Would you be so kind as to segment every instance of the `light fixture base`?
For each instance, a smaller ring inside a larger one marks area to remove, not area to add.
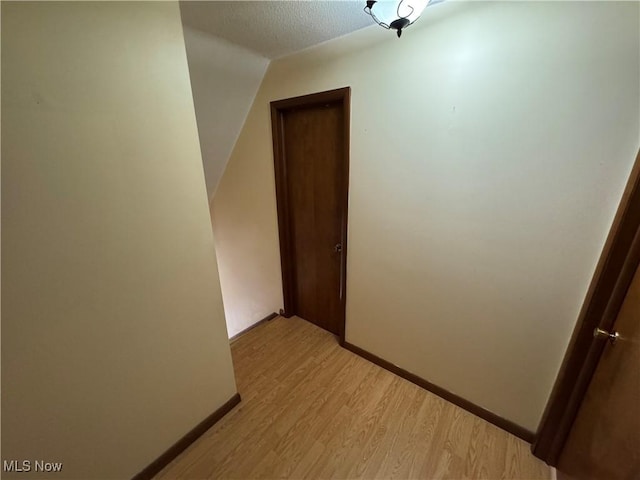
[[[396,29],[398,38],[400,38],[402,33],[402,29],[408,26],[411,22],[406,18],[400,18],[395,20],[388,26],[392,29]]]

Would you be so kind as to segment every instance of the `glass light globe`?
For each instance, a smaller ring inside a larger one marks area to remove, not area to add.
[[[403,28],[406,28],[418,19],[423,11],[430,2],[430,0],[381,0],[377,1],[368,1],[364,11],[369,13],[379,25],[385,28],[397,30],[398,37],[400,37]]]

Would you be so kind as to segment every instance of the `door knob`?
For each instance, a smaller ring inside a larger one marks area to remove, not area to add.
[[[615,343],[619,337],[619,333],[615,331],[611,332],[596,327],[593,332],[593,336],[596,338],[604,339],[608,339],[611,344],[615,344]]]
[[[342,251],[342,245],[343,244],[339,243],[334,246],[335,253],[341,253]]]

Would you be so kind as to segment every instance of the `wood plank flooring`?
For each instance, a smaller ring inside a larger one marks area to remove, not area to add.
[[[243,402],[158,474],[157,479],[237,479],[272,478],[348,479],[357,478],[403,479],[551,479],[549,467],[531,455],[527,443],[446,401],[340,347],[333,335],[301,319],[278,317],[246,333],[232,344],[232,351],[237,383]]]

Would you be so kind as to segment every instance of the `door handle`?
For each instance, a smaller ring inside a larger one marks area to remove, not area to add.
[[[596,327],[593,332],[593,334],[594,338],[605,339],[606,339],[613,345],[617,341],[619,337],[619,333],[615,331],[611,332]]]
[[[343,281],[344,271],[343,266],[344,259],[341,254],[343,249],[341,243],[337,243],[334,247],[334,251],[341,255],[339,260],[340,264],[339,275],[339,298],[342,303],[343,297]]]

